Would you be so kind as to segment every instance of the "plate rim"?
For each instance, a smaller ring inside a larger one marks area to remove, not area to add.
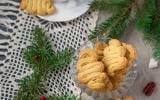
[[[36,16],[44,20],[54,22],[65,22],[73,20],[81,16],[87,12],[90,8],[90,4],[92,1],[93,0],[88,0],[89,4],[84,4],[87,6],[85,10],[80,14],[72,18],[68,19],[61,20],[60,18],[60,20],[54,19],[56,20],[50,19],[52,20],[45,18],[45,16],[42,16],[38,15]],[[51,16],[55,16],[53,15],[55,14],[51,15]]]

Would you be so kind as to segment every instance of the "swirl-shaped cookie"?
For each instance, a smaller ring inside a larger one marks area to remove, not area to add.
[[[77,79],[78,79],[80,83],[86,84],[90,89],[97,91],[103,91],[110,90],[112,89],[112,85],[107,75],[104,71],[105,70],[104,68],[104,64],[96,59],[98,58],[96,53],[94,49],[86,48],[81,51],[79,55],[79,59],[77,63],[77,71],[78,69]]]
[[[105,74],[107,73],[100,73],[98,74],[97,72],[98,75],[92,78],[88,83],[89,84],[87,84],[89,88],[94,89],[92,90],[103,91],[112,90],[112,86],[113,88],[112,84],[108,78],[109,77]]]
[[[94,49],[88,48],[86,48],[82,50],[79,55],[79,59],[88,58],[86,57],[91,57],[97,59],[98,56],[97,55]]]
[[[114,54],[118,56],[124,57],[126,52],[126,49],[122,46],[113,46],[111,45],[105,48],[103,53],[105,57],[106,56],[113,56]]]
[[[123,43],[123,45],[126,49],[127,50],[126,55],[127,59],[132,62],[134,59],[135,61],[136,55],[136,49],[134,48],[135,47],[130,44]]]
[[[94,46],[96,52],[98,56],[98,60],[101,60],[103,57],[103,52],[105,47],[107,47],[107,44],[105,42],[101,42],[97,40],[95,44],[95,48]]]
[[[109,42],[109,45],[117,46],[121,46],[121,42],[119,40],[115,39],[111,39]]]
[[[106,66],[107,70],[107,72],[110,73],[108,74],[112,76],[114,75],[116,71],[123,69],[127,66],[128,62],[127,58],[125,57],[126,51],[125,47],[122,46],[120,42],[120,41],[114,39],[109,41],[109,46],[105,48],[103,54],[104,52],[104,56],[103,61]]]
[[[125,74],[126,74],[130,68],[131,66],[132,68],[132,64],[135,59],[136,59],[136,49],[130,44],[123,43],[123,47],[127,48],[126,49],[126,52],[125,57],[126,57],[128,61],[128,66],[127,64],[126,68],[120,70],[116,72],[118,73]]]
[[[21,0],[20,4],[20,8],[23,10],[26,10],[29,14],[44,15],[48,15],[54,13],[56,10],[55,6],[53,4],[53,0]]]
[[[77,77],[80,82],[86,84],[87,84],[87,86],[91,89],[98,91],[102,91],[107,90],[112,88],[112,86],[109,80],[107,75],[106,74],[105,72],[104,74],[104,66],[102,62],[100,62],[96,61],[96,62],[89,63],[81,67],[80,71],[79,69],[80,72],[79,72]],[[107,85],[108,83],[110,86],[109,88]]]
[[[126,58],[124,57],[118,57],[117,55],[117,58],[110,58],[104,57],[103,60],[105,64],[107,67],[107,71],[109,75],[113,76],[114,75],[116,71],[120,70],[125,69],[126,65],[127,67],[128,62]]]
[[[76,66],[78,71],[81,71],[83,67],[89,63],[92,63],[97,61],[97,59],[92,57],[87,57],[89,58],[79,59],[77,65],[78,66]]]
[[[82,83],[86,83],[91,80],[91,79],[95,77],[95,75],[99,75],[95,73],[100,73],[104,71],[104,67],[102,63],[100,62],[92,62],[94,63],[89,63],[84,66],[83,66],[78,75],[78,80]]]

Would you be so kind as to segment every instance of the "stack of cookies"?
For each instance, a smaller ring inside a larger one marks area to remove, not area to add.
[[[53,4],[53,0],[21,0],[20,4],[20,8],[23,10],[25,10],[30,14],[39,15],[43,15],[41,16],[45,15],[48,15],[53,14],[56,10],[55,6]]]
[[[95,47],[93,48],[88,48],[84,49],[80,52],[79,57],[77,64],[77,72],[78,70],[77,79],[78,79],[80,83],[86,84],[90,89],[97,91],[111,91],[118,88],[120,84],[120,83],[124,78],[124,77],[130,68],[131,68],[132,64],[136,57],[136,52],[135,48],[131,45],[129,44],[123,43],[116,39],[113,39],[108,42],[108,43],[97,41],[96,40]]]

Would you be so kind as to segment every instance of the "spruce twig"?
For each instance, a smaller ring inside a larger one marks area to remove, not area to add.
[[[145,2],[137,14],[138,18],[137,16],[137,28],[142,31],[144,32],[144,39],[149,42],[153,45],[153,55],[155,59],[159,60],[160,58],[160,44],[159,46],[160,38],[160,12],[159,1],[157,0],[145,0]]]
[[[44,90],[45,92],[45,87],[43,83],[46,79],[46,76],[48,72],[56,69],[59,69],[65,66],[70,62],[74,51],[71,49],[66,49],[60,52],[60,51],[57,52],[53,51],[51,43],[45,34],[45,31],[37,26],[36,26],[32,33],[33,33],[33,41],[31,46],[22,51],[22,55],[27,63],[30,64],[32,69],[33,69],[33,73],[29,76],[27,76],[22,79],[20,83],[20,88],[15,99],[16,100],[39,100],[40,96],[43,95]],[[56,99],[59,100],[66,100],[64,99]],[[55,95],[54,97],[56,97]]]
[[[111,11],[112,13],[116,13],[121,11],[125,8],[132,2],[134,1],[132,0],[94,0],[91,4],[91,8],[93,9],[97,9],[101,11]]]
[[[137,4],[137,0],[119,0],[121,1],[115,0],[103,0],[97,1],[99,0],[94,0],[94,2],[92,4],[93,8],[97,9],[101,9],[101,7],[105,10],[105,6],[104,9],[102,6],[104,6],[99,4],[111,2],[111,4],[117,4],[116,7],[118,7],[118,5],[121,5],[121,8],[113,13],[113,15],[100,24],[96,26],[96,28],[92,31],[91,32],[90,36],[89,34],[89,39],[91,40],[97,37],[100,39],[107,38],[105,37],[110,38],[120,38],[121,34],[120,33],[124,32],[125,29],[131,18],[131,13],[133,9]],[[97,2],[97,6],[94,7],[94,4],[95,6]],[[106,5],[107,7],[107,4]],[[114,9],[114,6],[113,7]]]
[[[122,12],[120,12],[112,16],[103,22],[99,25],[92,31],[91,30],[91,35],[89,35],[89,39],[93,39],[100,35],[103,37],[103,36],[105,33],[108,37],[113,38],[118,38],[120,37],[120,33],[124,30],[127,25],[127,21],[126,21],[129,17],[129,11],[128,9],[124,9],[124,11]]]

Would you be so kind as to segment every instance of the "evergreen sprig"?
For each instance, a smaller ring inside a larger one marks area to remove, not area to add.
[[[45,92],[45,87],[43,82],[46,80],[46,76],[49,71],[56,70],[61,68],[67,65],[71,60],[74,50],[72,49],[66,49],[61,51],[55,52],[52,47],[51,43],[45,34],[45,31],[37,26],[36,26],[32,33],[34,37],[33,36],[33,41],[31,46],[22,51],[22,55],[25,61],[30,65],[33,70],[33,73],[29,76],[24,77],[20,82],[20,88],[15,99],[16,100],[39,100],[40,96],[43,95],[44,90]],[[53,100],[67,100],[65,99],[52,99]],[[58,98],[60,97],[53,96],[52,97]],[[51,99],[47,99],[47,100],[51,100]],[[70,100],[74,100],[76,99],[72,99]],[[47,97],[50,98],[51,96]]]
[[[100,24],[96,26],[96,27],[93,31],[92,29],[90,36],[89,34],[89,39],[91,40],[97,37],[100,39],[104,40],[104,38],[119,38],[121,37],[121,33],[123,33],[127,26],[131,18],[131,14],[132,10],[137,3],[137,0],[94,0],[92,4],[91,5],[92,8],[95,9],[109,11],[113,11],[113,15]]]
[[[159,46],[160,40],[160,9],[158,0],[145,0],[145,1],[143,5],[140,9],[138,13],[137,14],[137,28],[144,32],[144,39],[151,43],[153,46],[153,54],[154,58],[158,59],[156,60],[160,59],[160,44]]]
[[[95,28],[92,32],[91,30],[91,35],[89,35],[89,39],[93,39],[97,37],[101,37],[99,38],[103,37],[118,38],[120,38],[121,34],[120,33],[124,31],[124,30],[127,25],[129,17],[130,11],[127,9],[122,10],[124,11],[114,14],[114,15],[107,19],[99,25],[95,27]],[[103,36],[106,35],[108,36]]]
[[[156,6],[155,1],[157,0],[145,0],[145,1],[142,7],[138,10],[137,15],[137,28],[140,28],[138,29],[145,31],[143,32],[147,32],[147,33],[151,31],[151,27],[155,13],[156,13]]]
[[[91,4],[91,8],[94,9],[96,9],[104,11],[112,11],[110,12],[115,13],[121,11],[125,8],[129,6],[128,5],[132,2],[134,1],[132,0],[94,0]]]
[[[43,80],[41,75],[33,73],[31,76],[27,76],[23,78],[20,82],[20,88],[16,97],[15,96],[15,100],[39,100],[40,96],[45,90],[44,86],[42,82],[42,80]]]

